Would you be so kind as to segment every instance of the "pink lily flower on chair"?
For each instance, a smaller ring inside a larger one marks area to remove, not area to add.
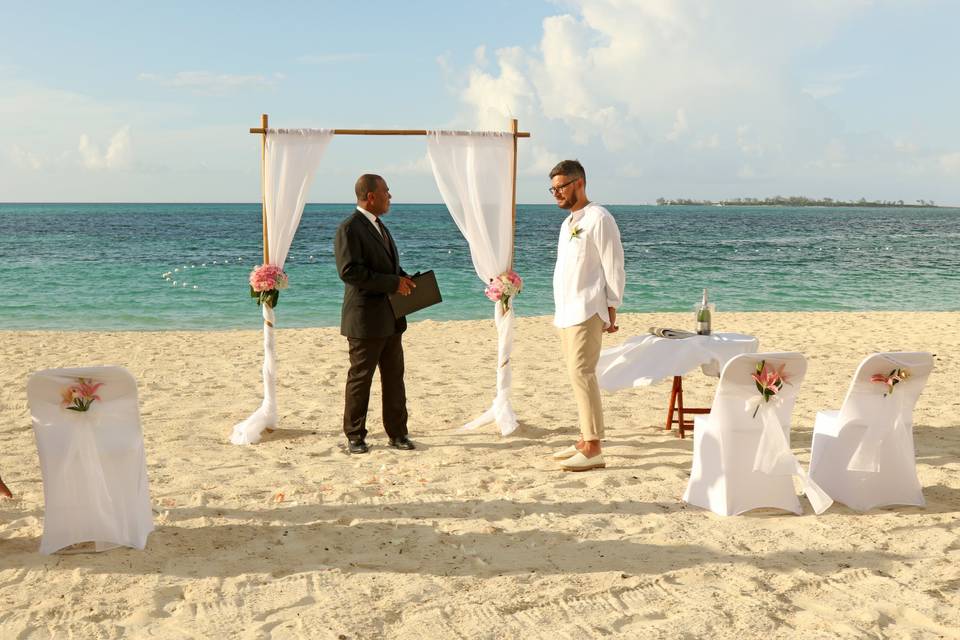
[[[788,376],[784,373],[785,364],[781,364],[779,368],[775,369],[767,366],[764,361],[761,365],[756,373],[751,376],[756,383],[759,391],[767,397],[774,395],[782,388],[783,384],[788,382]]]
[[[887,391],[884,395],[892,394],[895,385],[909,378],[910,374],[907,369],[898,368],[893,370],[888,374],[881,374],[883,373],[874,374],[871,378],[871,382],[874,382],[883,384],[887,387]]]
[[[765,360],[761,360],[756,367],[755,373],[751,375],[760,394],[760,398],[753,402],[748,403],[749,406],[757,405],[754,408],[753,417],[756,417],[760,407],[761,402],[767,402],[781,390],[784,383],[788,383],[788,377],[785,373],[785,363],[776,369],[767,366]]]
[[[77,378],[77,383],[65,388],[61,393],[61,401],[68,410],[83,412],[88,411],[93,402],[101,399],[97,393],[98,389],[104,385],[104,383],[95,383],[91,379]]]
[[[101,399],[96,393],[99,388],[103,386],[104,383],[93,383],[92,380],[80,378],[78,383],[74,388],[81,397],[92,400],[99,400]]]

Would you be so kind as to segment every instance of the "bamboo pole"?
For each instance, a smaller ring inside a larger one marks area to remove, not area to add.
[[[333,129],[334,135],[364,135],[387,136],[424,136],[430,133],[426,130],[400,129]],[[250,134],[265,134],[267,127],[263,126],[258,128],[249,128]],[[521,132],[517,131],[513,135],[518,138],[528,138],[531,134],[528,132]],[[474,133],[467,131],[453,133]]]
[[[269,264],[268,230],[266,200],[266,143],[268,123],[268,114],[261,114],[261,121],[262,145],[261,154],[262,158],[261,169],[262,201],[262,224],[263,246],[263,264]]]
[[[518,127],[518,119],[511,119],[511,125],[513,136],[512,178],[512,190],[511,213],[512,217],[511,230],[511,249],[509,269],[513,271],[514,257],[515,252],[516,204],[517,178],[517,161],[518,149],[517,140],[519,136]]]

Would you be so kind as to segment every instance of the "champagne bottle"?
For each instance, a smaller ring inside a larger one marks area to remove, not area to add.
[[[707,290],[706,287],[703,291],[702,300],[697,310],[696,317],[696,333],[699,335],[710,335],[711,331],[711,313],[708,304]]]

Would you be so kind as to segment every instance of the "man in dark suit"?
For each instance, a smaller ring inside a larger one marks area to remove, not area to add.
[[[386,182],[378,175],[364,174],[356,181],[357,210],[340,225],[335,235],[334,250],[339,275],[345,284],[341,318],[341,332],[348,340],[350,365],[345,388],[344,432],[348,441],[348,451],[356,454],[368,452],[366,422],[371,384],[375,369],[379,368],[383,400],[383,422],[391,447],[410,451],[415,445],[408,439],[403,354],[401,339],[407,324],[405,318],[395,319],[388,297],[393,292],[408,296],[415,285],[400,266],[398,249],[380,218],[389,211],[391,196]]]

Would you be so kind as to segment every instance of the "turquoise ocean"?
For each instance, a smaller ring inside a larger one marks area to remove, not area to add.
[[[960,311],[960,208],[785,208],[781,207],[609,206],[620,227],[628,277],[623,312],[690,311],[706,286],[719,313],[726,311],[899,310]],[[0,204],[0,279],[5,283],[6,299],[0,310],[0,329],[124,330],[260,328],[261,316],[249,293],[246,276],[262,255],[260,204]],[[445,301],[410,318],[448,320],[490,318],[494,312],[474,271],[467,245],[443,205],[396,204],[384,220],[399,244],[402,266],[409,272],[434,269]],[[342,290],[333,261],[332,240],[338,223],[353,210],[351,204],[311,204],[306,207],[286,268],[292,287],[282,293],[277,312],[279,327],[337,326]],[[551,283],[559,226],[566,214],[552,205],[519,205],[517,214],[515,267],[526,283],[515,308],[520,316],[545,315],[553,312]]]

